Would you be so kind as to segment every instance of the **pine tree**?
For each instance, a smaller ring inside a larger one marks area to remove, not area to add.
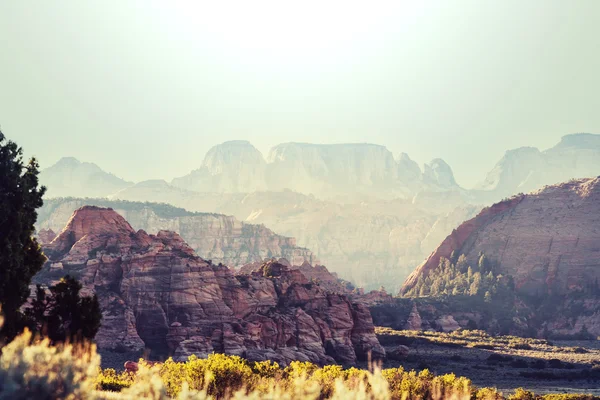
[[[7,140],[0,130],[0,303],[4,317],[4,324],[0,333],[0,341],[9,340],[16,336],[23,327],[24,319],[20,309],[29,296],[29,285],[33,276],[39,271],[45,262],[45,258],[38,243],[33,236],[35,223],[37,218],[36,209],[43,205],[42,198],[45,192],[45,187],[38,187],[39,165],[33,157],[27,164],[23,162],[22,149],[15,143]]]
[[[484,297],[484,301],[487,303],[491,303],[492,299],[492,295],[491,295],[490,291],[486,291]]]
[[[476,272],[473,276],[473,281],[471,285],[470,284],[469,294],[472,296],[476,296],[479,292],[481,284],[481,276],[480,272]]]
[[[483,273],[487,273],[488,271],[488,262],[486,257],[485,254],[481,254],[478,263],[479,270]]]

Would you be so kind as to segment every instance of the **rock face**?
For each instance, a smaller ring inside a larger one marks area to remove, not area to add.
[[[305,261],[300,265],[294,265],[284,258],[278,260],[274,259],[264,261],[275,262],[284,265],[291,270],[298,270],[311,282],[318,283],[319,286],[329,293],[348,294],[353,294],[355,287],[348,282],[338,278],[337,274],[329,272],[325,266],[317,264],[313,266],[309,262]],[[237,272],[239,274],[251,274],[255,272],[260,271],[264,264],[264,262],[256,262],[251,264],[247,264],[241,267]]]
[[[449,166],[439,158],[426,166],[427,175],[423,175],[418,165],[405,154],[401,154],[397,162],[389,150],[383,146],[371,144],[337,144],[327,145],[303,143],[284,143],[273,147],[265,161],[259,151],[246,141],[232,141],[213,147],[207,154],[200,168],[183,177],[174,179],[171,184],[181,189],[202,192],[232,193],[288,189],[306,194],[311,194],[323,199],[334,198],[346,198],[346,201],[353,202],[348,196],[391,199],[397,197],[411,197],[420,190],[438,190],[458,189]]]
[[[365,144],[322,145],[303,143],[285,143],[274,147],[270,152],[267,160],[269,163],[268,180],[270,187],[286,188],[303,193],[312,193],[316,195],[324,193],[330,196],[346,193],[380,189],[386,186],[391,187],[396,179],[396,164],[392,154],[384,146]]]
[[[440,257],[449,257],[452,252],[466,255],[468,264],[476,264],[478,256],[482,253],[498,266],[498,272],[513,277],[518,290],[531,293],[541,289],[545,292],[563,294],[575,289],[580,289],[600,276],[600,232],[597,227],[600,222],[600,178],[573,181],[548,187],[532,194],[517,196],[482,210],[478,216],[462,224],[447,237],[438,248],[406,281],[403,289],[411,287],[420,275],[429,273],[439,262]]]
[[[43,244],[47,244],[51,242],[56,237],[56,233],[51,229],[42,229],[38,232],[37,236],[38,242],[43,245]]]
[[[476,265],[480,254],[484,254],[495,268],[496,272],[513,278],[517,296],[541,296],[554,299],[557,312],[548,317],[548,327],[566,333],[578,333],[577,328],[586,325],[586,329],[593,334],[600,334],[600,303],[596,298],[598,294],[597,282],[600,278],[600,178],[576,180],[548,187],[530,194],[517,196],[484,209],[474,218],[462,224],[447,237],[430,257],[409,276],[402,288],[403,293],[415,285],[419,277],[428,275],[438,264],[441,257],[449,258],[452,252],[465,255],[467,265]],[[560,313],[560,309],[575,308],[574,304],[580,304],[584,311]]]
[[[545,185],[554,184],[574,178],[586,178],[600,175],[600,135],[582,133],[564,136],[556,146],[542,152],[536,148],[528,147],[507,151],[505,155],[487,175],[484,181],[476,187],[473,194],[480,199],[486,201],[496,201],[500,199],[520,192],[524,193],[539,189]]]
[[[111,207],[130,222],[135,229],[142,229],[149,233],[157,233],[162,230],[177,231],[198,254],[205,259],[233,267],[240,267],[246,264],[264,260],[265,258],[278,257],[286,258],[296,265],[300,265],[305,262],[314,263],[319,262],[310,250],[297,246],[295,238],[278,235],[263,225],[247,224],[238,220],[234,217],[220,214],[190,212],[163,204],[148,204],[112,201],[97,199],[67,199],[46,201],[46,206],[40,209],[38,227],[42,229],[52,229],[61,230],[75,210],[85,205],[94,205]]]
[[[459,187],[456,182],[451,168],[444,160],[438,158],[433,160],[429,163],[425,165],[424,173],[424,177],[425,181],[431,182],[433,184],[445,189],[455,189]]]
[[[223,143],[212,148],[208,151],[200,168],[183,177],[174,179],[172,185],[184,189],[202,192],[249,192],[266,189],[265,174],[266,163],[261,153],[249,141],[237,140]]]
[[[384,357],[384,351],[376,339],[369,310],[362,304],[353,303],[344,295],[328,293],[318,285],[310,282],[302,273],[277,262],[270,262],[251,275],[236,275],[227,267],[210,263],[198,257],[178,234],[162,230],[156,235],[149,235],[142,230],[136,232],[126,220],[112,209],[87,206],[77,210],[55,240],[43,248],[49,260],[35,279],[36,283],[50,283],[66,274],[74,275],[81,280],[86,290],[95,292],[98,296],[103,314],[102,326],[96,338],[100,348],[137,350],[147,348],[157,355],[172,354],[181,359],[193,353],[203,357],[212,351],[239,355],[252,360],[270,359],[285,363],[294,360],[309,360],[316,363],[342,362],[350,364],[367,357],[370,352],[374,358]]]
[[[72,157],[64,157],[55,164],[41,171],[39,178],[41,183],[49,189],[46,196],[59,197],[79,196],[94,197],[101,197],[110,195],[133,184],[104,171],[94,163],[82,162]]]

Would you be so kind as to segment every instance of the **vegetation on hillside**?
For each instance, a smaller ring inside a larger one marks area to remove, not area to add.
[[[437,267],[426,276],[420,276],[415,285],[405,294],[403,299],[396,299],[396,303],[387,310],[383,307],[373,307],[374,318],[378,324],[399,328],[384,321],[378,321],[378,314],[384,312],[388,321],[393,313],[407,317],[407,306],[411,307],[415,303],[432,305],[437,309],[447,309],[449,314],[479,313],[481,317],[478,323],[470,319],[468,329],[482,329],[495,334],[516,333],[523,336],[541,336],[554,339],[588,340],[596,338],[588,332],[584,324],[580,331],[566,335],[554,332],[545,324],[555,316],[561,314],[575,317],[594,314],[595,310],[586,305],[589,298],[600,296],[598,280],[591,281],[584,288],[574,288],[565,294],[557,294],[547,287],[540,289],[534,293],[516,291],[513,276],[498,273],[498,266],[481,253],[477,265],[470,265],[464,255],[457,256],[453,253],[449,259],[441,258]],[[405,304],[403,300],[410,300]]]
[[[472,296],[477,297],[488,303],[495,299],[509,299],[514,296],[514,283],[512,277],[499,274],[495,272],[493,267],[484,254],[480,254],[478,265],[473,266],[469,265],[464,255],[459,256],[455,262],[445,258],[441,258],[438,266],[425,277],[420,276],[415,286],[406,293],[405,297],[435,297],[452,295],[453,296]]]

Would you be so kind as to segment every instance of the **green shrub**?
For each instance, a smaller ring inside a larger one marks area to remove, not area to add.
[[[437,376],[428,370],[407,371],[400,367],[371,372],[355,368],[345,369],[337,365],[319,367],[309,362],[293,362],[285,369],[270,361],[252,363],[239,357],[213,353],[206,360],[192,356],[185,362],[176,362],[171,359],[152,367],[141,359],[136,375],[111,369],[99,370],[100,361],[94,347],[51,346],[47,340],[31,344],[31,334],[27,332],[5,347],[0,358],[0,400],[51,399],[90,400],[134,400],[141,399],[162,400],[255,399],[322,400],[326,399],[401,400],[451,399],[458,400],[498,400],[506,398],[494,388],[476,389],[469,379],[451,374]],[[600,400],[596,397],[585,395],[557,395],[540,397],[520,388],[507,399],[514,400]],[[581,378],[589,379],[595,376],[591,369],[581,372]],[[545,374],[537,370],[536,374]]]
[[[135,379],[135,375],[131,373],[125,371],[118,374],[114,369],[108,368],[99,372],[96,381],[96,387],[98,390],[107,391],[119,392],[126,388],[130,387],[133,383]]]
[[[536,395],[532,392],[526,390],[522,388],[517,388],[514,394],[510,395],[507,400],[536,400],[538,399]]]

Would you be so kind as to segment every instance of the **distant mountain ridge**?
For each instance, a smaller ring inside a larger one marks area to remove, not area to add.
[[[420,190],[458,190],[451,168],[441,160],[432,161],[433,166],[442,165],[444,171],[439,175],[435,173],[424,175],[416,164],[405,155],[397,162],[391,152],[384,146],[366,143],[342,144],[283,143],[272,148],[265,161],[260,152],[247,141],[229,141],[211,148],[207,154],[200,168],[183,177],[172,180],[173,185],[186,190],[223,192],[230,193],[288,189],[322,198],[331,198],[355,193],[382,198],[408,197]]]
[[[104,171],[94,163],[82,162],[73,157],[64,157],[55,164],[41,171],[39,178],[42,184],[46,186],[48,190],[46,197],[57,197],[80,196],[84,193],[88,197],[102,197],[133,185],[133,182],[126,181],[110,173]]]
[[[534,147],[524,147],[507,151],[503,157],[487,175],[484,181],[477,185],[472,192],[476,196],[484,202],[493,201],[518,193],[526,193],[540,188],[544,186],[558,183],[573,179],[587,178],[600,175],[600,134],[579,133],[563,136],[560,142],[552,148],[542,151]]]
[[[228,141],[213,147],[207,153],[199,168],[170,182],[153,180],[137,183],[147,189],[152,186],[158,192],[161,185],[167,190],[174,188],[184,191],[177,195],[184,197],[191,192],[212,193],[250,193],[258,191],[279,191],[287,189],[324,199],[346,202],[358,202],[366,200],[403,198],[410,199],[423,192],[457,191],[467,202],[474,204],[488,204],[520,192],[527,192],[552,184],[575,178],[591,177],[600,174],[600,135],[587,133],[565,135],[557,145],[544,151],[531,146],[508,150],[484,179],[471,190],[463,189],[456,181],[452,169],[444,160],[437,158],[421,167],[404,152],[395,157],[385,146],[367,143],[339,144],[284,143],[274,146],[266,157],[247,140]],[[103,171],[99,166],[69,157],[42,171],[40,181],[50,188],[47,197],[109,197],[124,189],[131,188],[134,184]]]

